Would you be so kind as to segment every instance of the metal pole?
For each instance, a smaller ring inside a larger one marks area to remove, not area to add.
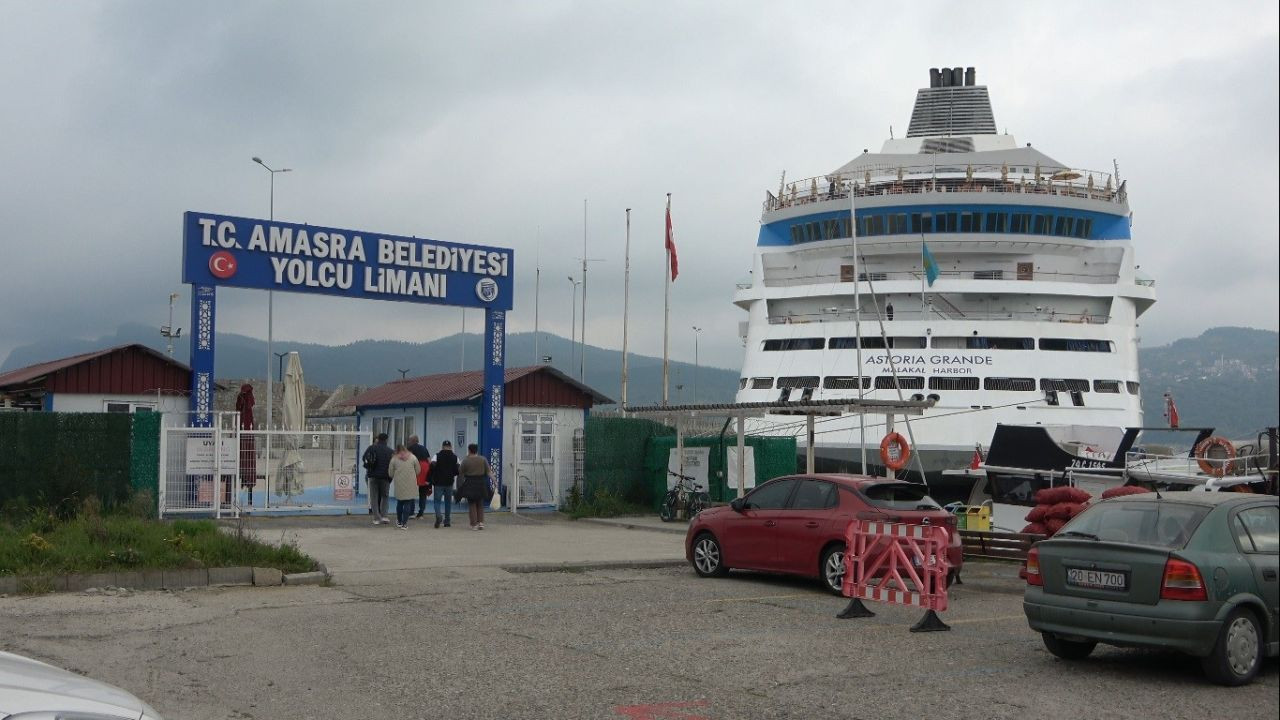
[[[465,319],[465,308],[461,309],[462,316],[460,342],[460,372],[465,371],[465,348],[466,332]]]
[[[587,199],[584,198],[583,233],[582,285],[582,306],[581,343],[579,355],[580,372],[579,377],[580,382],[585,382],[585,337],[588,259],[587,254]]]
[[[692,387],[692,402],[698,403],[698,378],[700,366],[699,357],[699,340],[702,329],[696,326],[691,327],[695,333],[695,369]]]
[[[670,251],[666,243],[666,238],[664,234],[664,254],[665,260],[664,283],[664,321],[663,354],[662,399],[662,405],[667,405],[669,401],[669,303],[670,273],[671,264]],[[664,227],[664,233],[668,232],[667,228],[670,222],[670,214],[671,194],[667,192],[666,223]]]
[[[737,497],[742,498],[745,493],[745,441],[744,437],[745,427],[745,420],[743,415],[739,414],[737,417],[737,434],[738,470]]]
[[[851,179],[850,184],[850,200],[851,240],[853,248],[853,266],[855,291],[854,296],[856,360],[858,380],[858,396],[860,403],[864,400],[867,381],[863,373],[862,349],[860,288],[861,284],[860,271],[861,265],[857,242],[857,231],[855,182]],[[864,475],[868,475],[867,459],[865,413],[860,406],[858,414],[860,435],[860,472]]]
[[[267,385],[267,425],[270,430],[273,417],[273,389],[272,376],[270,372],[270,363],[273,353],[273,291],[268,289],[268,329],[266,363]],[[269,220],[274,221],[274,178],[275,172],[268,169],[270,175],[269,208]],[[268,463],[270,460],[270,434],[268,440]]]
[[[806,472],[811,474],[815,472],[815,452],[814,448],[815,438],[814,415],[811,412],[806,415],[806,433],[807,437],[806,460]]]
[[[535,353],[534,364],[538,364],[542,363],[539,344],[539,312],[540,290],[540,227],[535,242],[536,271],[535,276],[535,307],[534,330],[534,349]]]
[[[570,369],[572,366],[576,349],[577,327],[577,290],[579,283],[570,276],[567,279],[572,283],[573,293],[571,303],[571,346]]]
[[[621,406],[625,416],[628,400],[628,327],[629,305],[629,256],[630,234],[630,216],[631,208],[626,208],[626,229],[624,249],[624,303],[622,353],[621,396]]]

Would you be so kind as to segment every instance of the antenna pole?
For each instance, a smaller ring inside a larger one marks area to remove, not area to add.
[[[631,208],[626,208],[626,229],[624,251],[624,301],[623,324],[622,358],[621,393],[621,406],[625,418],[628,399],[628,326],[629,304],[629,276],[630,272],[629,257],[630,235],[630,218]]]

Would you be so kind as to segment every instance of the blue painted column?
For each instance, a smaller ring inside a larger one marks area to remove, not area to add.
[[[216,287],[203,285],[192,285],[190,346],[191,384],[189,402],[190,426],[209,427],[213,423]]]
[[[480,411],[479,445],[481,455],[485,457],[490,465],[495,494],[502,488],[503,456],[503,434],[505,370],[505,311],[485,309],[485,348],[483,369],[484,387]]]

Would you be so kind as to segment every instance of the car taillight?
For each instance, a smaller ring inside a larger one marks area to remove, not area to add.
[[[1200,573],[1195,565],[1187,561],[1171,557],[1167,561],[1165,566],[1160,595],[1160,599],[1187,601],[1207,601],[1207,592]]]
[[[1043,586],[1043,579],[1040,568],[1038,548],[1033,547],[1028,553],[1025,568],[1025,576],[1028,585],[1039,586]]]

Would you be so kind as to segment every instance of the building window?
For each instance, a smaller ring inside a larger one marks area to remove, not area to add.
[[[549,413],[520,413],[520,463],[540,463],[549,464],[554,461],[554,415]]]
[[[417,419],[409,414],[402,416],[393,416],[377,417],[372,420],[374,435],[385,433],[388,437],[388,445],[393,448],[401,444],[407,444],[407,437],[416,434],[415,424]]]
[[[156,404],[152,403],[119,401],[104,401],[104,412],[111,413],[123,413],[156,412]]]

